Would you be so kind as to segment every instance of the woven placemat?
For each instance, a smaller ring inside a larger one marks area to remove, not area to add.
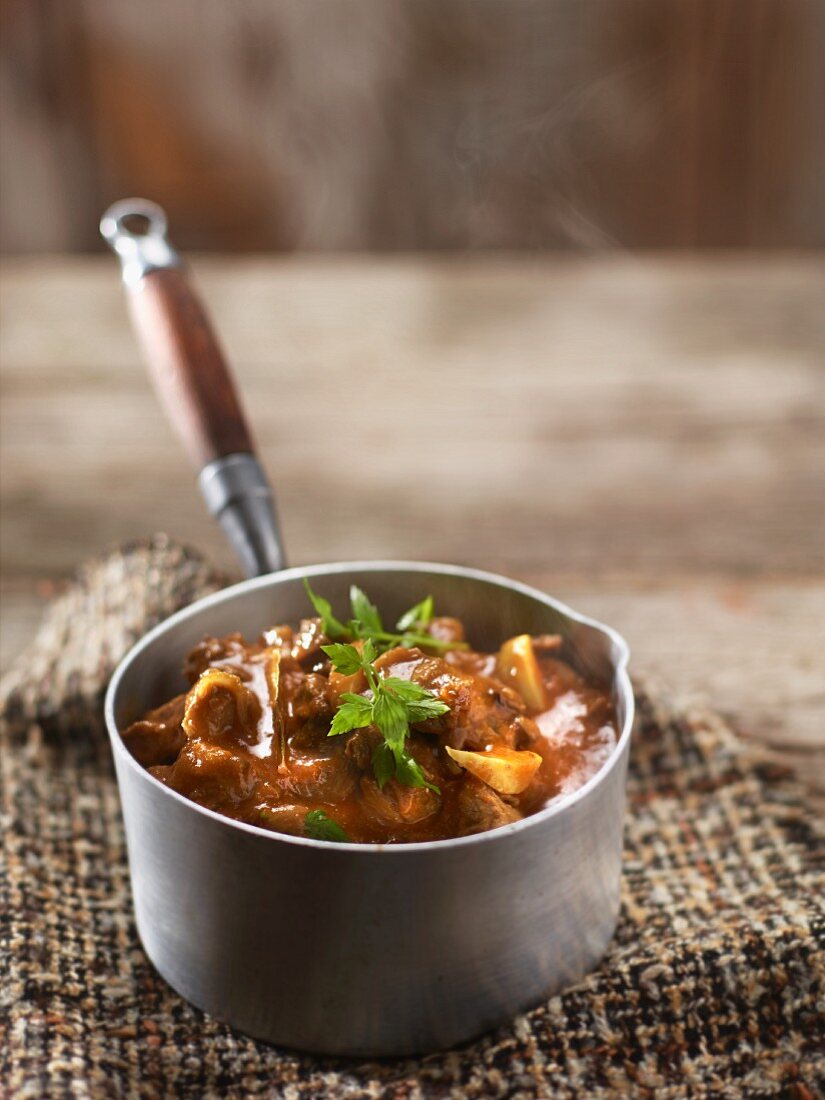
[[[796,1097],[802,1100],[825,1094],[825,929],[823,837],[791,776],[744,747],[720,717],[708,712],[678,712],[652,691],[638,691],[640,717],[632,749],[621,921],[608,957],[588,979],[466,1048],[421,1058],[374,1063],[321,1059],[278,1049],[245,1037],[190,1007],[156,975],[141,949],[134,926],[117,792],[100,715],[101,692],[116,660],[150,624],[226,582],[199,556],[159,536],[91,565],[50,609],[35,644],[4,680],[0,775],[2,806],[0,1095],[17,1098],[104,1097],[393,1097]]]

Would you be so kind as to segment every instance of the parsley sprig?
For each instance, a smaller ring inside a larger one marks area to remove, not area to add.
[[[380,614],[375,606],[361,589],[354,585],[350,589],[350,598],[352,617],[345,624],[333,614],[330,601],[314,592],[307,578],[304,578],[304,586],[317,615],[321,618],[323,631],[333,641],[371,640],[379,653],[395,646],[411,647],[415,646],[438,650],[466,648],[466,643],[440,640],[425,632],[425,628],[433,618],[433,601],[430,595],[404,613],[396,624],[396,632],[386,631]]]
[[[360,650],[351,644],[333,643],[322,648],[330,658],[335,669],[347,677],[363,670],[369,689],[369,695],[343,693],[328,736],[335,736],[373,725],[385,739],[376,748],[372,757],[373,771],[381,789],[391,776],[407,786],[425,787],[438,792],[438,788],[427,780],[420,766],[405,747],[411,724],[445,714],[450,707],[420,685],[397,677],[383,676],[373,663],[378,655],[372,639],[367,639]]]
[[[344,829],[321,809],[317,809],[308,812],[304,819],[304,832],[307,837],[318,840],[337,842],[349,842],[349,837]]]
[[[442,642],[423,632],[433,615],[433,601],[430,595],[403,614],[397,624],[397,633],[385,631],[379,611],[357,585],[350,589],[352,618],[345,624],[335,617],[329,601],[313,592],[306,578],[304,582],[308,596],[321,619],[323,632],[334,641],[322,647],[336,671],[347,677],[363,672],[368,688],[367,694],[343,693],[328,736],[337,736],[362,728],[375,727],[383,738],[372,754],[373,771],[380,788],[392,777],[406,786],[425,787],[438,792],[438,787],[428,781],[420,766],[405,746],[411,725],[449,712],[448,706],[419,684],[393,676],[385,676],[374,665],[379,654],[396,645],[411,646],[419,645],[439,649],[455,647],[455,643]]]

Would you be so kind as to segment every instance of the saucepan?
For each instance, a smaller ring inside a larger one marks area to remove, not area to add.
[[[286,569],[272,494],[255,452],[226,363],[176,252],[169,246],[162,210],[142,200],[127,200],[106,211],[100,230],[120,257],[129,305],[156,387],[196,466],[206,502],[225,529],[250,579],[197,602],[156,627],[127,654],[110,681],[105,706],[124,818],[137,927],[147,955],[163,978],[192,1004],[255,1038],[316,1053],[365,1056],[401,1055],[447,1048],[497,1026],[585,975],[605,953],[618,916],[626,771],[633,711],[627,645],[618,634],[531,587],[492,574],[450,565],[389,561],[349,562]],[[428,843],[374,844],[333,843],[278,834],[231,820],[189,801],[154,778],[128,753],[119,733],[133,719],[186,686],[180,670],[185,653],[204,636],[240,631],[252,638],[276,622],[296,621],[306,614],[305,576],[334,603],[344,605],[350,584],[360,584],[391,618],[430,593],[443,611],[464,620],[477,645],[491,649],[513,633],[560,633],[580,670],[613,693],[619,736],[614,753],[584,786],[531,817],[477,835]]]

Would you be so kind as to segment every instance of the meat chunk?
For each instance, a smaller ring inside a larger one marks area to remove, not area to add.
[[[184,664],[184,674],[193,685],[207,668],[223,664],[234,665],[242,664],[249,654],[249,648],[246,644],[243,635],[239,633],[232,633],[220,639],[208,635],[190,651]]]
[[[153,770],[153,774],[173,789],[208,808],[225,812],[247,799],[255,788],[257,777],[253,758],[238,754],[214,744],[198,739],[187,741],[172,767]]]
[[[469,774],[459,786],[457,802],[458,826],[457,835],[463,836],[485,831],[520,820],[523,816],[517,809],[507,803],[487,785]]]
[[[444,616],[432,618],[427,627],[427,632],[435,639],[441,642],[454,643],[463,643],[465,639],[465,631],[463,623],[455,618]]]
[[[142,719],[132,724],[123,734],[123,739],[130,752],[142,766],[147,767],[172,763],[185,742],[185,736],[181,727],[184,714],[186,695],[179,695],[161,706],[151,711]]]
[[[328,644],[329,640],[324,633],[322,627],[322,622],[320,618],[302,619],[294,639],[290,655],[304,667],[313,667],[317,665],[329,663],[326,656],[321,650],[322,645]]]
[[[563,646],[564,638],[559,634],[544,634],[532,636],[533,648],[539,658],[550,654],[557,655]]]
[[[376,666],[389,675],[416,682],[434,694],[450,707],[449,712],[438,718],[416,725],[417,729],[441,736],[448,745],[459,749],[482,750],[492,741],[503,742],[510,748],[525,748],[525,704],[514,690],[490,677],[473,674],[449,663],[441,657],[424,656],[419,649],[404,649],[400,647],[389,651],[376,661]]]
[[[342,744],[333,746],[325,755],[300,754],[291,751],[285,769],[279,772],[276,782],[279,789],[294,799],[325,802],[333,805],[348,798],[354,791],[360,771]]]
[[[261,639],[261,644],[268,647],[274,647],[279,649],[284,657],[289,656],[291,652],[294,642],[294,631],[288,624],[279,624],[263,632]]]
[[[345,742],[344,751],[359,771],[364,772],[371,770],[373,753],[377,747],[384,740],[374,727],[365,727],[354,731],[348,735]]]
[[[335,709],[330,697],[331,693],[327,678],[317,673],[305,673],[296,665],[292,665],[282,677],[284,696],[286,736],[289,742],[300,751],[319,750],[327,743],[327,735]]]
[[[305,824],[306,816],[311,808],[305,804],[282,804],[266,801],[256,805],[250,817],[253,823],[280,833],[297,836],[305,835]]]
[[[303,725],[309,722],[330,721],[334,712],[328,696],[328,679],[317,673],[309,673],[291,681],[292,690],[289,699],[289,717],[293,723]]]
[[[375,780],[366,776],[361,779],[360,792],[362,800],[373,818],[388,826],[413,825],[437,813],[441,804],[440,795],[429,788],[404,786],[392,778],[381,789]]]
[[[183,724],[184,733],[190,738],[217,742],[230,741],[251,743],[258,740],[259,725],[262,715],[262,708],[258,697],[234,674],[223,669],[211,668],[202,674],[187,696]]]

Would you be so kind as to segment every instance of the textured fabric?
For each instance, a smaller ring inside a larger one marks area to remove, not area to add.
[[[15,1097],[418,1097],[786,1096],[804,1099],[825,1094],[825,964],[822,838],[793,778],[746,750],[720,718],[710,713],[678,713],[652,693],[639,692],[639,717],[630,767],[622,916],[614,942],[602,965],[581,983],[470,1046],[424,1058],[374,1063],[320,1059],[274,1048],[237,1034],[188,1005],[157,977],[142,951],[134,927],[117,792],[99,717],[100,693],[116,659],[149,624],[224,582],[197,556],[158,537],[85,569],[77,584],[52,607],[32,651],[6,679],[0,765],[2,808],[0,1095]]]

